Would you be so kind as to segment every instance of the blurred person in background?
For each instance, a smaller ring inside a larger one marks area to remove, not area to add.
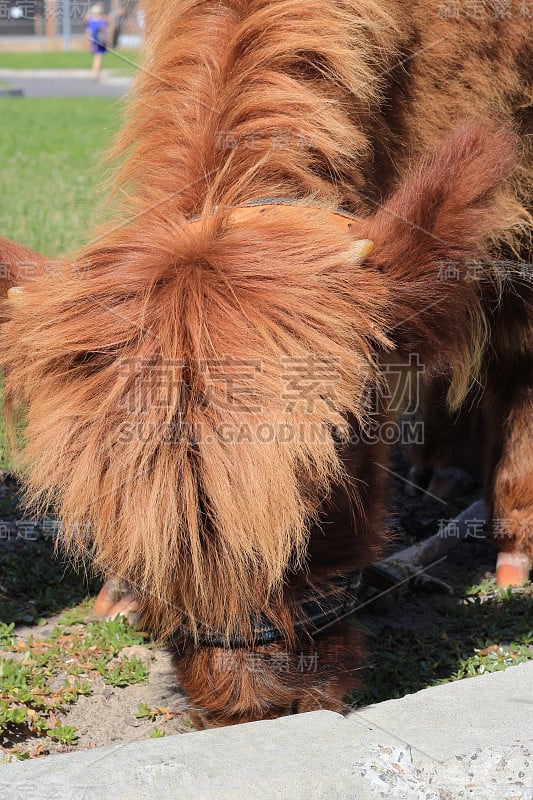
[[[95,81],[99,80],[101,73],[102,63],[102,59],[107,50],[107,41],[109,24],[104,12],[102,3],[97,3],[91,8],[86,25],[86,30],[91,52],[93,55],[92,76]]]

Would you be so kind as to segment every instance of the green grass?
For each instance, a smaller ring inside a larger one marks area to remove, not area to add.
[[[0,68],[19,69],[70,69],[91,68],[91,53],[87,51],[61,52],[32,52],[10,53],[0,53]],[[120,50],[115,53],[107,53],[103,62],[103,69],[118,69],[122,71],[133,72],[139,60],[139,50]]]
[[[24,526],[16,525],[22,516],[16,492],[9,492],[0,497],[0,519],[13,522],[3,526],[0,535],[0,568],[0,762],[40,755],[47,750],[46,742],[51,740],[65,746],[76,745],[78,735],[75,727],[62,724],[61,713],[83,696],[92,694],[99,681],[108,686],[119,687],[146,683],[150,670],[139,658],[122,653],[123,649],[136,645],[153,646],[144,634],[136,631],[122,618],[108,621],[90,621],[93,605],[87,594],[95,594],[102,583],[81,569],[77,570],[55,548],[54,528],[39,524]],[[20,625],[33,626],[31,634],[17,640],[13,630]],[[157,708],[154,721],[168,716],[169,710]],[[60,614],[54,625],[43,630],[49,616]],[[25,742],[36,737],[42,743],[28,750]]]
[[[30,754],[21,743],[29,737],[44,737],[68,745],[76,743],[77,735],[75,727],[62,725],[58,713],[77,701],[80,696],[93,694],[96,679],[109,686],[122,687],[147,681],[148,669],[138,658],[121,655],[123,648],[144,644],[150,646],[144,634],[137,632],[122,618],[110,621],[90,622],[92,603],[86,595],[96,591],[101,582],[74,570],[54,552],[54,539],[40,531],[28,541],[17,541],[17,548],[0,548],[0,719],[0,764],[2,751],[7,757],[26,758]],[[0,512],[3,517],[17,515],[16,496],[1,497]],[[14,627],[19,624],[34,625],[34,633],[18,641],[13,634]],[[48,616],[63,612],[51,630],[40,632]]]
[[[89,592],[95,592],[101,583],[92,578],[86,580],[84,575],[73,570],[60,554],[54,554],[54,539],[45,531],[36,526],[35,533],[27,534],[24,527],[15,525],[3,535],[16,540],[16,548],[0,548],[0,620],[7,624],[39,625],[49,616],[63,611],[81,602]],[[17,516],[23,513],[19,510]]]
[[[74,250],[86,241],[90,234],[90,227],[96,220],[98,197],[97,186],[103,174],[99,162],[120,122],[121,102],[103,98],[86,98],[32,99],[0,98],[0,220],[0,235],[20,242],[51,257]],[[0,421],[0,469],[9,468],[3,447],[3,429]]]
[[[370,662],[360,675],[362,688],[351,695],[350,700],[355,707],[397,698],[428,687],[501,670],[533,659],[533,617],[531,611],[533,596],[533,583],[521,589],[496,590],[495,580],[465,589],[462,599],[451,598],[444,599],[432,625],[428,628],[415,630],[403,625],[387,627],[378,634],[368,634],[367,643],[371,658]]]
[[[49,99],[0,98],[0,165],[0,235],[19,241],[52,257],[76,248],[87,240],[97,201],[96,187],[102,173],[98,163],[120,121],[121,102],[102,98],[69,98]]]
[[[12,634],[12,627],[0,622],[0,735],[1,749],[8,755],[25,758],[29,755],[27,751],[17,746],[18,739],[29,736],[47,737],[63,744],[76,744],[77,732],[75,727],[61,724],[56,712],[64,710],[81,696],[93,694],[94,678],[101,677],[106,685],[119,687],[146,682],[150,670],[137,658],[118,657],[122,648],[145,643],[145,636],[135,632],[123,618],[109,621],[71,624],[72,611],[57,623],[47,636],[32,635],[24,641],[16,641]],[[81,608],[84,617],[88,610],[85,603]]]

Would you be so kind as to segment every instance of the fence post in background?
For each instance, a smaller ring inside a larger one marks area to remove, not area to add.
[[[63,0],[63,27],[64,51],[70,51],[72,46],[71,35],[71,5],[70,0]]]
[[[46,37],[52,42],[56,34],[56,0],[45,0],[45,25]]]

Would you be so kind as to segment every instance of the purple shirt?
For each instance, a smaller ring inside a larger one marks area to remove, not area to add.
[[[106,52],[107,44],[107,33],[108,23],[107,19],[91,18],[87,21],[86,28],[87,34],[90,42],[91,52],[96,53],[102,53]]]

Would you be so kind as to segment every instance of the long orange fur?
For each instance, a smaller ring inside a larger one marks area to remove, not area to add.
[[[482,54],[469,52],[481,31],[470,23],[451,31],[429,6],[423,20],[398,3],[369,0],[246,0],[158,2],[147,2],[147,51],[113,155],[119,159],[112,190],[113,215],[82,251],[64,259],[61,276],[43,273],[26,291],[25,301],[9,307],[1,341],[8,412],[24,407],[27,421],[23,462],[29,504],[36,509],[55,508],[63,523],[65,541],[79,554],[91,553],[99,570],[124,576],[143,600],[145,616],[155,630],[166,635],[184,622],[250,635],[250,615],[276,605],[289,575],[304,571],[310,531],[336,486],[347,485],[357,504],[357,492],[332,432],[343,438],[350,422],[365,428],[365,391],[380,380],[376,358],[389,352],[420,352],[435,374],[452,374],[452,400],[458,404],[479,369],[490,327],[479,287],[464,280],[466,261],[503,241],[516,246],[530,222],[525,202],[531,187],[531,168],[525,148],[516,148],[514,111],[524,105],[527,92],[517,59],[527,42],[526,25],[513,19],[502,34],[501,72],[490,77],[475,72]],[[286,409],[286,360],[315,357],[336,365],[335,394]],[[253,431],[266,422],[273,431],[299,431],[289,442],[228,441],[220,430],[242,431],[243,422]],[[262,198],[288,198],[302,205],[272,206],[248,226],[233,219],[230,208]],[[339,205],[360,215],[351,236],[329,227],[327,213]],[[478,76],[470,93],[449,71],[460,53],[465,53],[465,74]],[[462,267],[457,282],[436,280],[440,260],[450,258]],[[365,237],[375,241],[377,249],[364,265],[355,260],[354,240]],[[428,61],[423,44],[445,32],[449,40]],[[162,371],[170,376],[164,403],[151,402]],[[431,81],[449,75],[445,102]],[[221,364],[242,375],[231,389]],[[408,67],[398,65],[416,46],[421,53]]]

